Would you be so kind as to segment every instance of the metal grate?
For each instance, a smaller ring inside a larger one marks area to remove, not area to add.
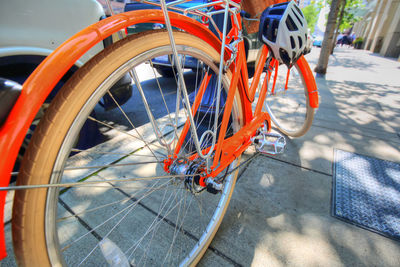
[[[334,163],[332,210],[333,216],[352,224],[373,231],[390,238],[400,240],[400,164],[361,155],[341,150],[335,149]]]

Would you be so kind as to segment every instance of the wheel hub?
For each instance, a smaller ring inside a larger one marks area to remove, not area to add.
[[[204,170],[205,167],[201,160],[197,160],[189,162],[183,159],[176,159],[171,165],[169,169],[170,173],[174,175],[186,175],[183,179],[185,187],[187,190],[193,193],[199,193],[205,189],[205,187],[200,185],[201,174]]]

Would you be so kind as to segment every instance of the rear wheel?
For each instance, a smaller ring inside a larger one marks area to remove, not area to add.
[[[209,130],[214,131],[213,124],[216,114],[222,115],[224,103],[223,96],[219,112],[211,112],[215,106],[215,89],[210,82],[206,90],[214,101],[202,102],[194,118],[196,131],[187,133],[177,159],[172,165],[174,172],[165,172],[165,162],[172,153],[182,132],[183,125],[187,119],[187,108],[183,102],[177,79],[162,79],[152,64],[153,58],[172,54],[167,33],[162,31],[131,36],[109,47],[77,71],[54,100],[36,130],[30,145],[17,184],[42,184],[75,183],[72,187],[25,190],[16,193],[13,211],[13,236],[15,252],[19,263],[23,265],[42,266],[62,264],[76,266],[82,265],[101,266],[113,263],[121,266],[124,262],[133,265],[181,265],[195,264],[204,253],[216,232],[227,208],[236,180],[237,170],[233,170],[240,160],[235,161],[214,180],[223,184],[223,190],[217,194],[211,194],[198,185],[198,175],[205,167],[206,161],[193,158],[196,153],[192,136],[199,135],[201,149],[205,149],[211,145]],[[194,73],[188,70],[184,72],[185,82],[191,97],[198,95],[204,77],[218,77],[219,53],[202,40],[186,33],[176,32],[174,36],[179,54],[195,57],[199,62],[199,70]],[[95,119],[90,115],[104,95],[112,96],[110,89],[127,71],[134,80],[132,99],[111,114],[98,114]],[[86,120],[93,120],[102,126],[103,135],[108,138],[99,140],[97,145],[87,150],[79,150],[73,147]],[[242,122],[242,111],[238,95],[232,110],[228,134],[236,133]],[[229,88],[229,73],[223,76],[223,89]],[[103,183],[90,184],[99,181]]]
[[[278,65],[276,60],[272,60],[270,68],[272,70],[270,79],[268,85],[268,93],[265,102],[266,109],[270,115],[271,119],[280,132],[288,136],[295,137],[303,136],[311,127],[313,120],[315,109],[310,106],[307,87],[305,82],[303,73],[305,70],[301,69],[297,63],[289,69],[285,64]],[[298,60],[305,60],[303,57]]]

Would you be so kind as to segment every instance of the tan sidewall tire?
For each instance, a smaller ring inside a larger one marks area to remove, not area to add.
[[[25,156],[18,179],[18,184],[48,184],[53,166],[65,136],[81,108],[90,97],[95,89],[116,69],[131,58],[151,49],[169,44],[167,32],[148,32],[129,37],[109,47],[96,56],[75,73],[73,77],[69,80],[55,98],[36,130]],[[45,213],[47,193],[47,189],[35,189],[23,191],[16,191],[13,210],[12,229],[14,249],[18,263],[23,266],[50,266],[45,235]],[[174,36],[177,44],[190,46],[203,51],[219,63],[219,53],[208,44],[197,37],[183,32],[176,32]],[[237,171],[233,178],[233,185],[228,195],[228,201],[223,210],[224,214],[235,184]],[[196,262],[201,258],[212,239],[211,237],[197,258]],[[213,237],[221,221],[222,215],[212,235]],[[239,109],[242,114],[241,104]]]

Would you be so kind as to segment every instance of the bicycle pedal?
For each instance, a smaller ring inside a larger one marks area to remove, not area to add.
[[[286,141],[283,135],[282,135],[278,133],[269,133],[261,131],[258,135],[254,136],[252,139],[253,144],[256,146],[256,150],[259,152],[264,154],[275,155],[283,153],[286,145]]]

